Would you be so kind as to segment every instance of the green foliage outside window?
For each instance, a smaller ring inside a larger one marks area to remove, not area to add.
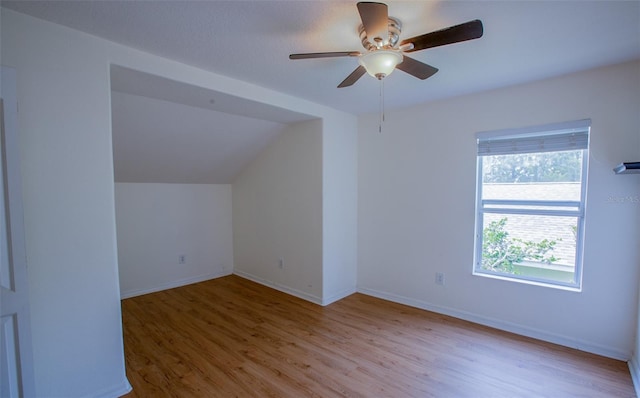
[[[559,260],[559,259],[547,253],[553,250],[557,242],[553,240],[545,239],[539,242],[510,237],[508,232],[504,229],[508,219],[506,217],[496,221],[492,221],[488,226],[483,229],[482,256],[482,268],[493,271],[503,272],[517,274],[517,270],[513,266],[525,260],[549,264]]]
[[[581,177],[582,151],[563,151],[562,152],[530,153],[489,156],[485,158],[483,165],[484,169],[483,176],[483,183],[516,183],[539,182],[579,182]]]

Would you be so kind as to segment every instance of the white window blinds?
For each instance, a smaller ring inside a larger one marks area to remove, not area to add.
[[[591,120],[587,119],[571,122],[525,128],[476,133],[478,154],[482,156],[555,151],[579,150],[588,148],[589,132]]]

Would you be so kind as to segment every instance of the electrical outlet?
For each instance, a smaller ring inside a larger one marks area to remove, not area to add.
[[[278,262],[278,267],[279,269],[283,269],[284,265],[283,259],[279,259]]]
[[[178,256],[178,264],[182,265],[185,264],[186,264],[186,255],[183,254]]]
[[[438,285],[444,285],[445,283],[445,277],[444,273],[440,272],[436,272],[435,277],[435,283]]]

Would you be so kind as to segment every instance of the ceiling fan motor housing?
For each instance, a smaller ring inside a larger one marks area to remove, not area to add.
[[[393,17],[388,17],[388,36],[380,38],[380,37],[369,38],[363,24],[359,25],[359,37],[364,48],[369,51],[373,51],[381,49],[387,49],[396,48],[400,37],[402,26],[401,21]]]

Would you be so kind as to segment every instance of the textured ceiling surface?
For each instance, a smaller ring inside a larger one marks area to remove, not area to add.
[[[335,88],[357,65],[356,58],[337,58],[290,61],[289,53],[355,50],[361,50],[357,30],[360,20],[354,1],[4,1],[3,6],[139,49],[218,73],[356,114],[377,111],[379,86],[375,79],[365,76],[352,87],[341,89]],[[406,38],[475,19],[482,19],[485,35],[480,39],[417,52],[412,56],[441,70],[424,82],[398,71],[385,78],[385,101],[388,109],[404,107],[431,100],[521,83],[623,61],[640,57],[640,1],[387,1],[390,15],[399,18],[403,24],[402,38]]]
[[[2,6],[157,55],[354,114],[378,112],[380,83],[366,74],[353,86],[341,89],[335,87],[358,66],[356,58],[329,58],[291,61],[287,56],[292,53],[362,50],[357,31],[360,22],[355,1],[117,1],[2,1]],[[435,1],[388,1],[389,15],[400,19],[403,24],[401,40],[479,18],[484,23],[484,36],[479,39],[412,53],[412,57],[439,68],[439,72],[423,82],[398,70],[384,79],[385,107],[395,109],[443,98],[528,82],[628,60],[640,58],[640,1],[490,1]],[[112,70],[112,106],[115,174],[117,181],[180,183],[229,183],[288,123],[309,120],[308,116],[115,66]]]

